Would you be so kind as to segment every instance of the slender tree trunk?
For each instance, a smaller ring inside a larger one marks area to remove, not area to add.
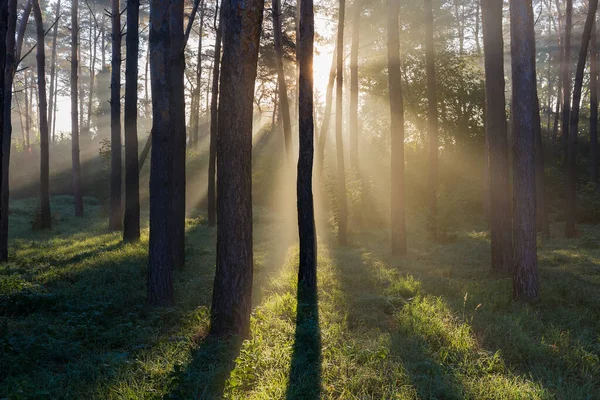
[[[127,23],[126,46],[126,71],[124,117],[125,139],[125,210],[123,228],[123,239],[128,242],[137,241],[140,237],[140,210],[139,187],[138,147],[137,124],[138,70],[139,36],[139,0],[127,0]]]
[[[545,169],[544,162],[543,147],[539,99],[536,95],[535,102],[534,126],[535,144],[535,163],[536,179],[535,177],[536,187],[536,217],[537,231],[543,233],[547,238],[550,234],[550,225],[546,205]]]
[[[598,54],[597,31],[597,22],[595,22],[592,31],[590,47],[590,130],[590,171],[591,181],[597,185],[599,184],[598,175]]]
[[[192,147],[197,148],[199,140],[200,111],[202,65],[202,41],[205,11],[203,2],[202,1],[200,12],[200,20],[198,40],[198,49],[196,67],[196,85],[194,89],[192,98],[194,106],[192,107],[191,116],[193,118],[192,131]]]
[[[403,255],[407,253],[404,193],[404,110],[401,78],[399,49],[400,45],[398,17],[400,5],[400,0],[388,0],[388,19],[387,23],[388,39],[388,72],[391,121],[390,125],[391,135],[391,240],[392,254]]]
[[[325,109],[318,142],[317,155],[317,162],[318,176],[322,175],[324,164],[324,157],[326,144],[332,112],[332,103],[333,89],[336,75],[337,59],[337,43],[332,55],[332,60],[330,70],[328,83],[326,91],[325,105]]]
[[[111,0],[111,17],[112,21],[111,42],[112,44],[110,102],[111,153],[110,196],[109,229],[113,231],[117,231],[122,229],[123,218],[121,201],[122,197],[122,155],[121,132],[121,104],[120,100],[121,70],[121,34],[120,11],[120,4],[119,0]]]
[[[209,226],[214,227],[216,224],[217,203],[216,194],[216,166],[217,152],[218,130],[218,105],[221,51],[222,24],[221,23],[223,11],[223,5],[218,12],[218,26],[215,26],[215,43],[214,47],[215,51],[212,74],[212,85],[210,127],[210,143],[209,156],[207,201],[208,211],[208,220]]]
[[[40,229],[51,229],[51,218],[49,188],[49,134],[47,114],[48,114],[46,88],[45,67],[45,45],[44,41],[45,35],[43,24],[41,8],[38,0],[34,0],[33,7],[34,16],[36,21],[37,41],[37,66],[38,80],[39,100],[38,104],[39,110],[40,157]]]
[[[513,295],[514,299],[530,301],[539,297],[539,289],[537,259],[536,230],[535,141],[535,106],[537,95],[535,68],[535,42],[533,20],[532,0],[511,0],[510,4],[513,105],[514,118],[515,158],[514,186],[515,194]]]
[[[359,130],[358,107],[358,97],[359,93],[358,76],[358,54],[359,46],[360,24],[360,16],[362,8],[361,0],[354,0],[354,12],[353,17],[350,65],[350,108],[349,112],[350,124],[350,163],[351,167],[358,171],[358,144]]]
[[[301,0],[299,49],[298,53],[300,70],[299,79],[299,156],[297,170],[297,187],[298,223],[300,246],[298,281],[299,292],[316,295],[317,285],[317,248],[312,185],[314,150],[313,87],[313,69],[314,21],[313,0]]]
[[[476,47],[476,53],[479,58],[481,57],[480,33],[480,26],[481,10],[481,6],[480,1],[475,1],[476,5],[475,16],[475,32],[474,32]]]
[[[148,117],[151,113],[150,107],[151,103],[149,96],[149,90],[148,90],[150,86],[148,82],[149,67],[150,53],[150,45],[148,45],[146,57],[145,71],[144,80],[145,100],[144,105],[145,103],[145,114],[144,112],[145,118],[149,118]],[[143,163],[141,162],[140,162],[140,166]],[[151,138],[151,136],[148,137]],[[141,166],[140,167],[141,170]]]
[[[61,0],[57,0],[56,5],[56,17],[57,19],[53,29],[52,51],[51,56],[50,84],[49,101],[49,105],[48,124],[52,129],[54,121],[54,117],[53,112],[55,104],[54,100],[55,86],[56,86],[55,82],[57,79],[56,63],[57,49],[57,43],[58,29],[59,25],[58,20],[60,18]],[[55,137],[53,128],[51,134],[52,142],[55,142]]]
[[[429,156],[429,169],[428,184],[429,188],[428,221],[428,226],[431,234],[435,237],[437,236],[437,199],[438,153],[438,121],[437,98],[437,88],[435,66],[434,41],[434,18],[431,0],[424,0],[425,17],[426,53],[428,111]]]
[[[582,36],[581,46],[578,58],[573,95],[573,101],[570,121],[568,141],[567,174],[567,195],[565,237],[576,237],[576,191],[577,169],[577,138],[580,106],[584,73],[589,44],[592,28],[594,24],[598,0],[590,0],[588,12]]]
[[[30,93],[32,85],[29,79],[29,71],[25,69],[24,73],[25,87],[24,91],[25,95],[25,127],[26,147],[28,152],[32,151],[31,150],[30,138],[31,122],[30,116],[31,104],[30,100],[31,98]]]
[[[274,40],[275,58],[280,106],[280,111],[283,123],[283,128],[285,148],[286,154],[289,161],[292,159],[291,144],[291,129],[290,110],[287,92],[287,88],[283,63],[282,36],[281,9],[280,0],[272,0],[273,8],[272,12],[273,18]]]
[[[565,158],[567,158],[569,130],[570,107],[571,101],[570,97],[571,93],[571,74],[570,70],[571,60],[571,43],[572,21],[572,16],[573,0],[567,0],[566,11],[565,34],[563,42],[562,75],[563,92],[562,115],[562,141],[564,149]]]
[[[80,159],[79,136],[79,121],[78,98],[78,67],[79,63],[78,52],[78,32],[79,28],[78,19],[78,0],[72,0],[71,17],[71,74],[70,78],[71,92],[71,105],[72,147],[72,168],[73,190],[75,209],[75,215],[79,217],[83,216],[84,211],[83,202],[83,197],[81,187],[81,170]]]
[[[343,70],[344,66],[343,63],[345,8],[345,0],[339,0],[339,11],[337,41],[337,54],[336,115],[336,143],[337,165],[337,176],[338,216],[338,238],[340,245],[347,245],[347,204],[345,175],[344,152],[342,135],[343,125]]]
[[[97,44],[98,40],[97,27],[94,23],[93,28],[93,35],[92,32],[92,27],[90,27],[90,54],[91,52],[89,73],[90,75],[88,101],[87,116],[85,128],[86,136],[91,139],[91,129],[90,131],[93,105],[94,92],[95,78],[95,69],[97,57]],[[119,43],[122,41],[119,39]]]
[[[172,96],[171,101],[171,132],[173,144],[173,154],[172,197],[171,209],[173,246],[172,251],[174,263],[173,267],[182,267],[185,261],[185,218],[186,208],[185,204],[186,182],[186,148],[185,93],[184,78],[185,60],[184,49],[185,45],[184,24],[184,0],[171,0],[170,7],[170,51],[169,76],[170,88]]]
[[[216,272],[214,283],[211,317],[211,333],[218,336],[236,334],[242,337],[248,335],[250,319],[253,269],[252,228],[251,171],[253,102],[264,0],[228,0],[223,2],[223,58],[220,82],[219,109],[224,110],[236,110],[236,113],[219,113],[218,130],[218,191],[219,195],[218,210]]]
[[[169,305],[174,301],[172,276],[173,262],[172,211],[173,144],[174,140],[171,134],[171,115],[172,97],[168,70],[170,66],[170,42],[169,3],[159,0],[151,0],[150,7],[150,29],[149,33],[150,49],[150,67],[152,98],[152,151],[150,181],[150,228],[148,270],[148,300],[151,305]]]
[[[55,72],[54,93],[53,108],[50,110],[53,116],[52,121],[52,131],[51,136],[53,141],[57,140],[56,139],[56,120],[57,108],[58,80],[58,70],[56,70]]]
[[[105,51],[106,47],[105,42],[105,36],[106,32],[105,27],[105,14],[104,12],[100,14],[102,14],[100,30],[101,46],[101,68],[104,69],[106,65],[106,60]]]

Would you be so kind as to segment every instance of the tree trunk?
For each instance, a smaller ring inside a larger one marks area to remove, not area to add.
[[[34,0],[33,7],[34,16],[36,21],[37,41],[37,66],[38,80],[39,100],[38,104],[39,110],[40,159],[40,229],[51,229],[51,216],[49,190],[49,139],[47,98],[46,91],[45,64],[45,45],[44,41],[45,35],[43,24],[41,8],[38,0]]]
[[[168,71],[170,66],[170,40],[169,3],[159,0],[152,0],[150,4],[150,28],[149,32],[151,88],[152,92],[152,152],[150,178],[150,228],[148,270],[148,302],[153,305],[170,305],[174,299],[173,293],[172,272],[173,261],[172,212],[173,140],[171,133],[171,92],[169,75]]]
[[[550,225],[546,205],[545,169],[544,164],[543,146],[541,124],[540,108],[539,103],[539,99],[536,95],[535,102],[534,126],[535,142],[535,163],[536,179],[535,177],[536,187],[536,217],[537,231],[548,237],[550,234]]]
[[[217,201],[216,203],[216,162],[217,152],[218,130],[218,100],[220,71],[221,49],[222,23],[223,5],[218,12],[218,26],[215,26],[215,43],[214,47],[215,51],[212,74],[212,83],[210,127],[210,143],[209,156],[208,179],[207,206],[208,210],[208,220],[209,226],[214,227],[216,224]]]
[[[127,0],[127,23],[126,46],[126,71],[124,115],[125,141],[125,208],[123,228],[123,240],[127,242],[137,241],[140,237],[140,210],[139,187],[138,147],[137,124],[138,76],[139,30],[139,0]]]
[[[72,168],[73,190],[75,209],[75,215],[79,217],[83,216],[84,211],[83,204],[83,197],[81,187],[81,171],[79,141],[79,121],[78,98],[78,67],[79,63],[78,54],[78,32],[79,28],[78,21],[78,1],[72,1],[71,16],[71,74],[70,78],[71,92],[71,115],[72,137]]]
[[[570,106],[571,104],[570,98],[571,92],[571,74],[570,70],[571,60],[571,43],[572,21],[572,16],[573,0],[567,0],[566,11],[565,35],[563,42],[562,73],[563,95],[564,96],[562,106],[562,141],[564,149],[565,158],[567,158],[569,131]]]
[[[437,191],[438,169],[438,121],[437,98],[437,88],[435,66],[434,41],[434,18],[431,0],[424,0],[425,18],[426,52],[428,114],[429,158],[429,169],[428,184],[429,188],[428,215],[428,227],[434,238],[437,237]]]
[[[219,112],[218,130],[218,190],[219,196],[218,211],[216,273],[214,283],[210,333],[221,337],[233,334],[245,337],[249,331],[253,272],[251,174],[253,102],[264,0],[228,0],[223,3],[223,55],[221,71],[219,109],[224,110],[236,110],[236,113]]]
[[[172,182],[172,200],[171,209],[173,246],[172,251],[174,267],[182,267],[185,261],[185,218],[186,208],[185,204],[186,182],[186,129],[184,72],[185,66],[185,60],[184,49],[185,45],[184,24],[184,0],[171,0],[170,7],[170,47],[169,76],[170,88],[172,96],[171,101],[171,131],[173,147],[173,174],[171,178]]]
[[[90,131],[93,105],[94,92],[95,78],[95,68],[97,57],[97,41],[98,43],[97,25],[94,23],[93,28],[93,35],[92,32],[92,26],[90,26],[90,53],[91,53],[89,70],[90,78],[89,84],[90,84],[88,95],[88,100],[87,117],[85,127],[86,137],[91,138],[91,129]],[[119,44],[121,43],[121,39],[119,37]],[[94,17],[94,22],[96,21]]]
[[[398,255],[405,255],[407,251],[404,194],[404,109],[401,79],[399,45],[400,47],[398,17],[400,5],[400,0],[388,0],[388,18],[387,25],[388,41],[388,68],[390,111],[391,151],[391,243],[392,253]]]
[[[57,0],[56,5],[56,17],[57,19],[53,29],[52,51],[51,56],[50,84],[49,99],[49,103],[48,124],[51,129],[54,125],[54,117],[53,112],[55,105],[54,96],[57,77],[56,65],[57,47],[58,26],[59,26],[58,20],[60,16],[61,0]],[[56,140],[53,129],[52,128],[51,137],[53,143]]]
[[[291,143],[291,131],[290,110],[287,92],[287,88],[283,63],[282,36],[281,11],[280,0],[272,0],[273,10],[272,9],[273,20],[274,38],[275,60],[277,74],[278,90],[280,102],[280,111],[283,123],[283,128],[285,149],[288,160],[290,163],[292,158]]]
[[[361,0],[354,0],[354,10],[352,26],[352,33],[350,65],[350,108],[349,112],[350,124],[350,166],[358,172],[358,142],[359,130],[358,107],[358,97],[359,93],[358,76],[358,55],[359,45],[360,23],[360,16],[362,8]]]
[[[51,131],[52,140],[55,141],[56,137],[56,117],[57,111],[58,83],[58,70],[55,71],[54,93],[53,108],[49,111],[51,112],[53,116],[52,121],[52,133]]]
[[[32,85],[29,79],[29,71],[25,69],[24,74],[25,86],[24,90],[25,96],[25,126],[26,148],[29,153],[31,150],[30,138],[31,122],[30,116],[31,104],[31,97],[30,93]]]
[[[532,5],[530,0],[511,0],[510,5],[513,103],[515,152],[514,188],[515,192],[514,248],[513,296],[517,300],[529,301],[537,299],[539,295],[536,236],[535,153],[534,137],[535,133],[535,104],[537,96],[535,69],[535,43]]]
[[[580,104],[582,92],[583,78],[591,33],[595,18],[598,2],[598,0],[590,0],[588,14],[586,19],[582,37],[581,46],[578,58],[573,95],[573,100],[569,126],[567,168],[567,196],[566,215],[565,236],[571,238],[576,236],[576,191],[577,169],[577,140]]]
[[[322,175],[324,163],[324,157],[326,144],[332,112],[332,97],[336,74],[337,48],[337,43],[332,55],[332,59],[326,93],[325,104],[325,110],[323,116],[323,120],[318,141],[317,156],[317,160],[318,176]]]
[[[480,1],[475,1],[476,5],[475,16],[475,30],[474,34],[476,46],[476,53],[479,58],[481,57],[480,33],[480,24],[481,10],[481,6]]]
[[[337,165],[337,176],[338,216],[338,239],[340,245],[347,245],[347,205],[345,175],[344,152],[342,135],[343,125],[343,98],[343,63],[345,7],[345,0],[339,0],[339,11],[337,41],[337,52],[336,115],[336,143]]]
[[[111,34],[112,53],[111,60],[110,110],[111,151],[110,192],[109,230],[117,231],[122,229],[123,218],[121,201],[122,195],[122,159],[120,89],[121,81],[121,34],[120,11],[120,4],[119,0],[111,0],[111,17],[112,21]]]
[[[301,0],[299,48],[298,52],[300,69],[299,76],[299,156],[297,170],[297,201],[298,223],[300,247],[298,281],[299,293],[313,294],[316,298],[317,284],[317,248],[312,185],[314,150],[313,87],[313,67],[314,21],[313,0]]]
[[[199,140],[199,135],[201,92],[202,59],[202,41],[205,10],[202,3],[200,13],[200,22],[198,40],[198,48],[196,66],[196,85],[193,92],[192,99],[192,103],[193,105],[190,117],[192,118],[193,124],[191,124],[192,132],[191,134],[192,138],[192,147],[197,148]]]
[[[597,185],[599,184],[598,175],[598,60],[597,27],[597,23],[595,23],[592,32],[590,47],[590,132],[590,171],[591,181]]]

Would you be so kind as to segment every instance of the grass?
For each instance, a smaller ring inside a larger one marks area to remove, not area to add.
[[[175,271],[176,306],[169,308],[149,308],[145,303],[147,230],[139,244],[122,245],[119,234],[107,233],[99,207],[87,198],[86,217],[78,220],[71,215],[72,201],[69,197],[53,198],[53,211],[61,213],[61,220],[52,232],[31,232],[28,224],[35,209],[35,200],[13,202],[11,233],[11,262],[0,265],[0,398],[17,399],[46,398],[148,399],[226,398],[231,399],[418,399],[600,399],[600,270],[600,229],[585,226],[580,240],[548,239],[540,242],[541,301],[532,305],[512,303],[510,278],[493,275],[489,268],[489,239],[482,227],[460,231],[456,241],[447,245],[429,242],[419,216],[410,217],[409,254],[402,259],[389,255],[385,230],[353,235],[354,246],[339,248],[322,236],[319,246],[319,280],[318,309],[306,304],[297,308],[296,273],[298,251],[293,232],[283,220],[265,210],[256,211],[254,307],[250,338],[219,341],[207,337],[215,252],[215,230],[208,228],[202,214],[188,220],[186,267]],[[552,237],[560,237],[558,226]]]

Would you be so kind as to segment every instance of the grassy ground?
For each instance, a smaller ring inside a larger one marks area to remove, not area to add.
[[[255,224],[255,279],[251,337],[246,340],[216,341],[206,337],[213,275],[215,231],[207,227],[202,215],[188,220],[187,266],[175,272],[177,303],[173,308],[152,309],[145,305],[145,278],[147,231],[139,245],[122,245],[119,234],[107,234],[98,206],[88,199],[86,218],[75,220],[70,197],[53,198],[53,211],[62,214],[57,227],[50,233],[30,233],[29,224],[36,201],[15,202],[12,213],[11,263],[0,265],[0,399],[59,398],[137,399],[148,398],[312,399],[317,398],[367,399],[486,399],[600,399],[600,229],[585,228],[580,240],[550,239],[540,243],[542,300],[533,306],[512,303],[510,278],[495,276],[489,272],[489,240],[483,228],[461,231],[456,242],[444,245],[428,242],[418,217],[410,219],[409,254],[404,259],[389,256],[386,232],[379,231],[353,235],[354,246],[339,249],[323,236],[319,244],[319,309],[296,311],[295,270],[298,258],[294,235],[278,217],[264,210],[257,210]]]

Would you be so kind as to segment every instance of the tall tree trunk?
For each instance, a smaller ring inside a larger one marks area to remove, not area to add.
[[[121,105],[120,101],[121,69],[121,34],[120,11],[120,4],[119,0],[111,0],[111,17],[112,21],[111,36],[112,49],[111,54],[110,116],[111,146],[110,199],[109,224],[109,229],[113,231],[117,231],[122,229],[123,218],[121,201],[122,195],[122,155],[121,132]]]
[[[218,105],[221,50],[222,23],[223,5],[218,12],[218,26],[215,22],[215,43],[214,47],[215,51],[212,74],[212,86],[210,118],[210,142],[209,157],[207,202],[208,210],[208,220],[209,226],[214,227],[216,224],[217,203],[216,194],[216,166],[217,152],[218,130]],[[217,18],[217,10],[215,10],[215,18]]]
[[[571,62],[571,44],[572,18],[573,0],[567,0],[566,11],[565,34],[563,42],[562,73],[563,94],[562,113],[562,141],[564,149],[565,158],[567,157],[569,133],[570,123],[569,125],[571,98],[570,100],[571,90],[571,74],[570,70]]]
[[[507,131],[504,68],[504,48],[502,26],[503,17],[502,13],[503,3],[495,0],[482,0],[483,35],[485,66],[485,76],[486,104],[485,123],[489,162],[489,187],[490,211],[491,257],[492,269],[497,272],[508,272],[512,271],[513,250],[512,245],[512,220],[509,178],[509,165]]]
[[[536,94],[535,103],[534,125],[535,145],[535,165],[536,176],[535,180],[536,186],[536,218],[537,230],[546,236],[550,236],[550,225],[546,205],[545,169],[544,162],[541,122],[539,99]]]
[[[535,155],[535,104],[537,96],[535,69],[535,43],[533,19],[532,0],[511,0],[510,5],[513,103],[514,122],[515,157],[514,188],[515,192],[514,248],[513,297],[518,300],[536,300],[539,295],[536,236]]]
[[[350,166],[358,171],[358,144],[359,130],[358,107],[358,97],[359,93],[358,76],[358,54],[359,46],[360,24],[360,16],[362,8],[361,0],[354,0],[354,10],[352,26],[352,33],[350,65],[350,108],[349,112],[350,124],[350,137],[349,141],[350,153]]]
[[[94,17],[93,34],[92,33],[92,26],[90,26],[90,53],[91,53],[89,70],[90,78],[89,85],[87,115],[85,127],[86,136],[91,139],[91,129],[90,131],[93,105],[94,92],[95,78],[95,69],[97,57],[97,46],[98,38],[96,20]],[[119,38],[119,45],[121,41]]]
[[[345,0],[339,0],[339,11],[337,41],[337,54],[336,97],[336,143],[337,165],[337,175],[338,217],[338,238],[340,245],[347,245],[347,204],[345,175],[344,152],[342,135],[343,125],[343,70],[344,66],[343,63],[345,8]]]
[[[75,215],[79,217],[83,216],[84,211],[83,202],[83,197],[81,187],[81,170],[80,159],[79,136],[79,121],[78,98],[78,67],[79,63],[78,52],[78,33],[79,29],[78,18],[78,0],[72,0],[71,17],[71,74],[70,78],[71,94],[71,110],[72,142],[72,168],[73,190],[75,209]]]
[[[220,82],[219,109],[224,110],[237,110],[235,114],[219,113],[218,130],[218,191],[219,195],[218,212],[216,273],[214,283],[211,317],[211,333],[220,336],[235,334],[245,337],[249,331],[253,268],[252,229],[251,169],[253,100],[257,66],[259,42],[264,4],[264,0],[228,0],[223,2],[223,55]]]
[[[567,173],[567,197],[565,235],[567,237],[576,237],[576,191],[577,169],[577,140],[579,116],[581,97],[582,92],[583,78],[591,33],[595,18],[598,2],[598,0],[590,0],[587,18],[586,18],[576,70],[572,109],[570,117],[568,142]]]
[[[25,69],[24,74],[25,86],[24,90],[25,96],[25,127],[26,147],[28,152],[32,151],[31,150],[30,136],[31,124],[30,114],[31,106],[31,95],[30,95],[32,84],[29,77],[29,71]]]
[[[185,60],[184,49],[185,45],[184,24],[184,0],[171,0],[170,7],[170,46],[169,79],[172,96],[171,101],[171,132],[173,144],[173,174],[171,178],[172,182],[172,200],[171,209],[173,246],[172,251],[174,267],[182,267],[185,261],[185,217],[186,209],[185,205],[186,181],[186,148],[185,93],[184,78]]]
[[[105,51],[106,47],[105,42],[105,36],[106,32],[105,23],[105,18],[106,14],[101,12],[102,16],[100,29],[101,47],[101,68],[104,69],[106,65],[106,60]]]
[[[192,106],[191,116],[193,122],[192,127],[192,147],[197,148],[199,140],[199,132],[201,104],[201,87],[202,65],[202,41],[205,10],[203,1],[202,3],[200,13],[200,20],[198,40],[198,48],[196,64],[196,84],[193,93],[192,100],[193,108]]]
[[[314,150],[313,85],[313,69],[314,21],[313,0],[301,0],[299,49],[298,53],[300,70],[299,79],[299,156],[297,170],[297,205],[300,248],[298,279],[299,294],[302,292],[316,296],[317,286],[317,248],[312,185]]]
[[[328,83],[326,91],[325,106],[325,110],[323,115],[323,119],[318,140],[317,155],[317,162],[318,176],[322,175],[324,164],[324,157],[326,144],[332,112],[332,103],[333,89],[336,75],[337,59],[337,43],[332,55],[332,60],[330,70]]]
[[[53,29],[52,49],[51,60],[49,102],[48,124],[50,128],[54,127],[54,117],[53,112],[55,104],[54,100],[55,86],[56,86],[55,82],[57,79],[56,63],[57,49],[57,43],[58,29],[59,25],[58,21],[60,17],[61,0],[57,0],[56,5],[56,22]],[[54,130],[51,129],[51,137],[53,142],[55,142]]]
[[[149,33],[150,49],[150,67],[152,98],[152,150],[150,180],[150,228],[148,270],[148,300],[150,304],[157,305],[171,304],[174,299],[172,277],[173,261],[172,210],[173,140],[171,133],[171,114],[170,110],[172,97],[168,72],[170,65],[170,40],[169,3],[159,0],[151,0],[150,7],[150,29]]]
[[[39,100],[38,104],[39,110],[40,159],[40,229],[51,229],[51,218],[49,188],[49,139],[47,98],[46,91],[45,64],[45,45],[44,41],[45,37],[41,10],[39,0],[34,0],[33,7],[34,16],[36,21],[37,41],[37,66],[38,80]]]
[[[438,121],[437,98],[437,88],[435,66],[434,41],[434,18],[431,0],[424,0],[425,22],[426,46],[427,91],[428,105],[428,125],[429,147],[429,169],[428,184],[429,188],[428,221],[428,226],[431,234],[435,237],[437,236],[437,191],[438,169]]]
[[[388,19],[387,23],[388,43],[388,72],[390,105],[391,157],[391,242],[392,254],[403,255],[407,253],[404,193],[404,110],[401,78],[399,49],[400,45],[398,17],[400,5],[400,0],[388,0]]]
[[[51,136],[53,141],[57,140],[56,139],[56,117],[57,111],[58,83],[58,70],[56,70],[55,73],[54,91],[54,95],[53,106],[50,111],[51,112],[53,116],[52,121],[52,127]]]
[[[291,144],[291,131],[290,110],[287,92],[287,88],[283,63],[282,36],[281,11],[280,0],[272,0],[273,8],[272,12],[273,18],[274,40],[275,59],[277,74],[278,90],[280,102],[280,111],[283,123],[283,129],[286,154],[289,161],[292,159]]]
[[[140,210],[139,187],[138,145],[137,126],[138,73],[139,33],[139,0],[127,0],[127,23],[126,46],[126,71],[124,115],[125,141],[125,210],[123,228],[123,239],[128,242],[137,241],[140,237]]]
[[[476,53],[479,58],[481,57],[480,33],[480,26],[481,10],[481,6],[480,1],[475,1],[476,5],[475,16],[475,30],[474,34],[476,46]]]
[[[592,31],[590,47],[590,130],[590,171],[591,181],[597,185],[599,184],[598,175],[598,59],[597,26],[597,22],[595,22]]]

